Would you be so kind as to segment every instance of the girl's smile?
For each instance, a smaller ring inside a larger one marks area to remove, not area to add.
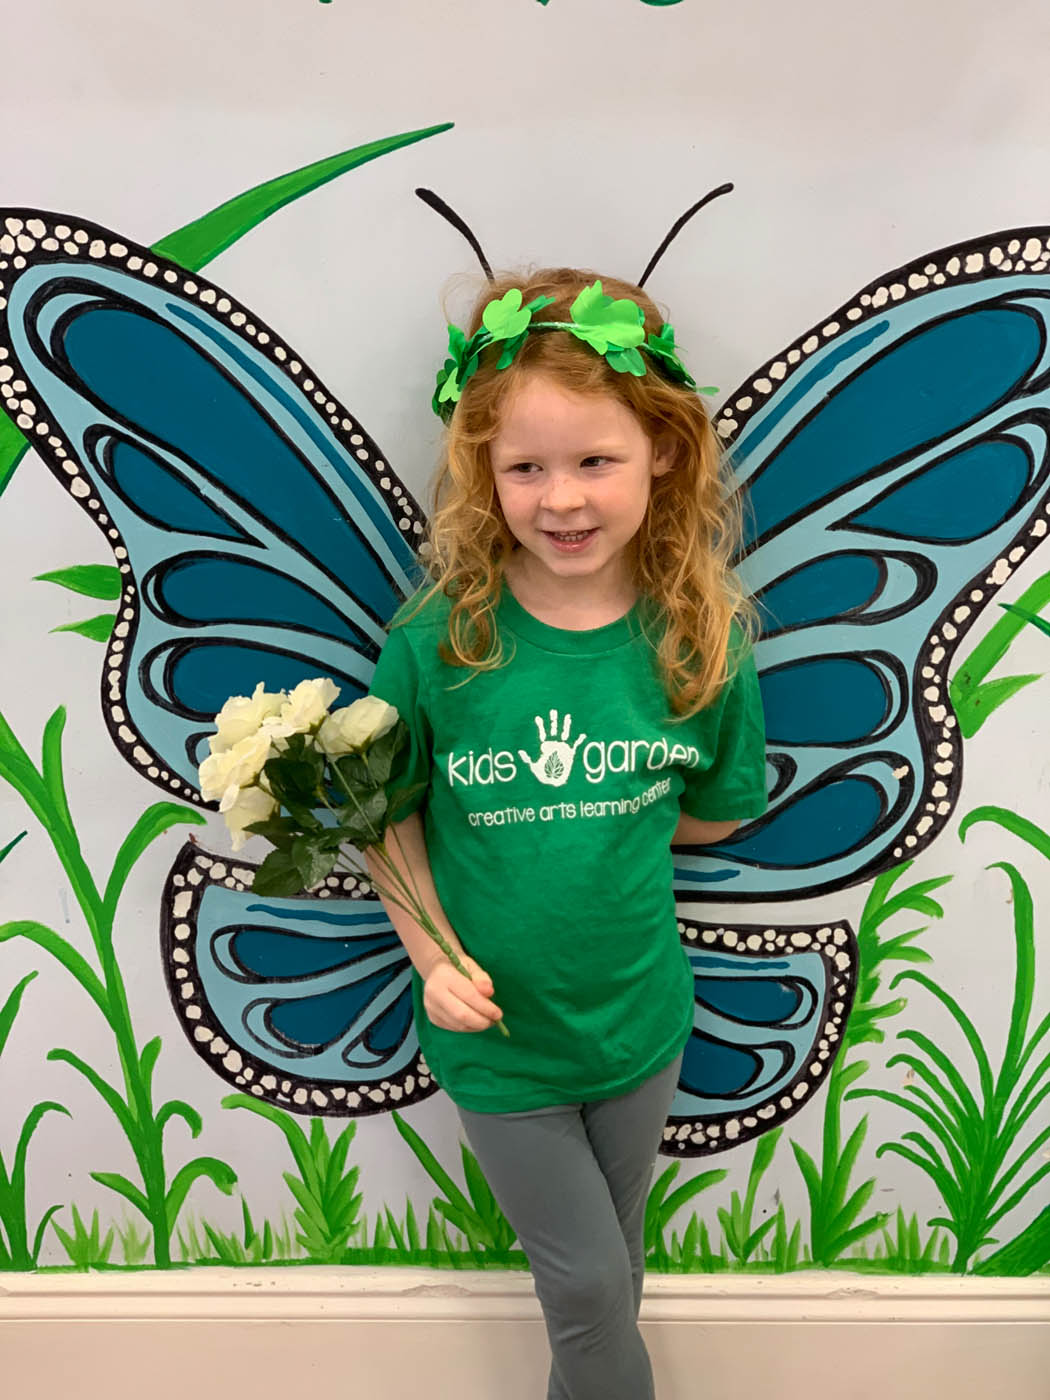
[[[626,550],[646,515],[652,478],[670,469],[666,455],[656,450],[632,412],[610,395],[583,395],[564,389],[550,378],[535,373],[509,398],[490,450],[497,495],[509,529],[520,544],[518,570],[537,595],[553,601],[567,601],[566,590],[580,604],[598,603],[624,594],[630,581]]]

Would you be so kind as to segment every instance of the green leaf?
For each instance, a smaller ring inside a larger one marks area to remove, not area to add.
[[[221,1101],[222,1108],[244,1108],[268,1120],[280,1129],[286,1139],[301,1174],[305,1176],[311,1169],[310,1149],[306,1136],[298,1122],[289,1114],[277,1107],[248,1095],[237,1093],[224,1097]]]
[[[1020,1233],[990,1256],[973,1267],[972,1272],[979,1275],[1006,1276],[1030,1276],[1050,1262],[1050,1205],[1048,1205]]]
[[[949,687],[950,695],[964,738],[972,738],[994,711],[1026,686],[1041,678],[1041,674],[1025,674],[998,678],[975,686],[966,695]]]
[[[315,162],[256,186],[224,203],[198,219],[163,238],[152,246],[152,251],[195,272],[279,209],[344,173],[376,158],[453,128],[453,123],[448,122],[367,143]]]
[[[207,819],[202,813],[193,808],[168,802],[159,802],[152,805],[142,813],[124,840],[115,858],[103,898],[103,910],[112,919],[125,883],[136,862],[155,839],[171,828],[179,824],[205,825]]]
[[[121,575],[117,566],[93,564],[73,566],[35,576],[33,580],[51,582],[76,593],[98,599],[110,601],[119,599],[122,589]]]
[[[29,983],[39,974],[35,971],[31,971],[17,984],[8,997],[0,1011],[0,1056],[2,1054],[18,1013],[25,990]]]
[[[964,840],[969,829],[978,822],[991,821],[1025,841],[1045,857],[1050,859],[1050,835],[1029,820],[1007,809],[991,805],[984,805],[973,809],[963,817],[959,824],[958,833],[960,840]]]
[[[21,840],[27,835],[27,831],[23,830],[5,846],[0,851],[0,864]]]
[[[162,1046],[162,1040],[160,1036],[155,1036],[143,1048],[140,1058],[140,1072],[147,1094],[150,1094],[152,1087],[152,1079],[155,1068]]]
[[[290,808],[313,807],[324,766],[323,756],[318,753],[314,756],[292,757],[286,754],[270,758],[266,762],[263,770],[270,784],[273,795],[282,805]]]
[[[165,1211],[169,1234],[173,1229],[189,1189],[199,1178],[206,1177],[225,1195],[231,1195],[237,1182],[236,1172],[226,1163],[214,1157],[202,1156],[191,1161],[182,1167],[176,1174],[165,1198]]]
[[[1003,609],[1020,617],[1050,637],[1050,620],[1045,619],[1015,604],[1002,603]]]
[[[645,362],[637,348],[632,347],[623,349],[612,346],[605,355],[606,362],[616,371],[622,373],[626,372],[638,377],[643,377],[646,372]]]
[[[374,843],[382,838],[387,816],[388,802],[386,792],[382,789],[359,797],[359,807],[353,806],[343,809],[341,827],[350,834],[348,838],[355,843],[359,842]]]
[[[116,1089],[91,1066],[73,1052],[57,1046],[48,1052],[47,1057],[49,1061],[66,1063],[77,1070],[92,1086],[109,1107],[117,1119],[130,1142],[135,1142],[138,1136],[138,1125],[132,1111]]]
[[[302,876],[290,850],[273,850],[264,860],[256,871],[251,886],[252,890],[259,894],[277,897],[289,897],[300,893],[304,887]]]
[[[508,340],[520,336],[528,327],[532,313],[522,308],[522,291],[517,288],[512,288],[501,298],[491,300],[485,307],[482,314],[482,322],[493,341]]]
[[[105,988],[94,971],[79,952],[56,932],[34,921],[11,921],[0,926],[0,944],[14,937],[23,937],[41,947],[65,967],[80,984],[108,1019],[109,1015],[108,996]]]
[[[389,797],[387,816],[388,824],[394,821],[395,813],[410,803],[421,793],[427,791],[428,783],[422,782],[398,790]]]
[[[2,494],[15,471],[19,462],[29,448],[29,444],[24,435],[5,414],[0,413],[0,494]]]
[[[337,859],[337,851],[319,849],[317,839],[313,836],[308,834],[295,838],[288,854],[302,877],[304,889],[309,889],[325,878],[333,869]],[[282,851],[274,854],[284,854]]]
[[[58,626],[50,629],[51,633],[64,632],[73,632],[95,642],[106,643],[109,639],[117,615],[105,613],[80,622]]]
[[[88,1174],[95,1180],[125,1198],[149,1220],[151,1218],[148,1200],[141,1189],[121,1174],[105,1172],[92,1172]]]
[[[293,818],[284,816],[272,816],[265,820],[250,824],[245,829],[251,833],[261,835],[280,851],[289,851],[293,841],[300,833],[300,826]]]
[[[395,758],[409,745],[409,735],[407,725],[399,718],[392,728],[372,745],[363,755],[365,769],[369,773],[371,786],[386,784],[389,780]]]
[[[597,280],[594,284],[583,289],[576,298],[570,310],[572,321],[571,333],[604,355],[612,345],[624,349],[642,344],[645,340],[644,315],[641,307],[629,299],[614,300],[603,293],[601,281]]]
[[[161,1134],[166,1123],[173,1117],[180,1117],[186,1122],[190,1129],[192,1138],[196,1139],[202,1130],[202,1119],[200,1113],[182,1100],[169,1100],[156,1113],[155,1124],[157,1132]]]

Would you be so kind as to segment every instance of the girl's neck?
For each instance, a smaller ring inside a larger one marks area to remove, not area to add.
[[[638,592],[628,576],[609,582],[599,579],[582,581],[579,589],[563,586],[559,588],[554,580],[537,580],[530,575],[517,550],[507,561],[504,569],[505,581],[518,603],[539,620],[550,626],[571,630],[586,630],[606,625],[626,615],[637,600]]]

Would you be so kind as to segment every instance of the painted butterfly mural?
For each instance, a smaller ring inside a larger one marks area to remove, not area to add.
[[[779,902],[847,888],[922,850],[946,823],[960,791],[961,739],[947,699],[947,666],[957,643],[1009,574],[1046,533],[1050,229],[1011,231],[936,252],[873,283],[770,361],[726,401],[715,422],[750,500],[749,539],[740,570],[759,601],[764,627],[756,648],[768,733],[769,811],[721,846],[675,852],[682,941],[695,974],[697,1016],[661,1151],[698,1157],[747,1140],[797,1112],[828,1074],[853,1000],[858,954],[850,925],[710,925],[686,915],[695,902]],[[104,720],[123,758],[157,787],[202,806],[195,780],[213,717],[228,695],[330,675],[347,703],[366,692],[389,618],[422,578],[416,555],[426,518],[357,419],[276,332],[220,287],[87,220],[34,210],[0,211],[0,402],[58,479],[106,536],[124,583],[101,680]],[[344,876],[301,898],[263,899],[251,892],[252,865],[186,842],[171,868],[162,895],[161,944],[175,1014],[197,1053],[235,1086],[304,1114],[369,1115],[412,1104],[436,1091],[412,1028],[409,959],[369,887]]]

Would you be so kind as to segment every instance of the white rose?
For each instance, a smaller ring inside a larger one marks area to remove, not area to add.
[[[318,732],[317,744],[327,755],[336,756],[359,751],[380,738],[392,729],[398,720],[398,710],[377,697],[366,696],[355,701],[349,706],[336,710],[325,719]]]
[[[287,698],[286,692],[264,692],[263,682],[258,682],[252,697],[233,696],[228,699],[215,717],[218,732],[208,740],[212,754],[230,749],[237,743],[255,733],[264,719],[279,713]]]
[[[251,784],[259,773],[270,754],[270,742],[267,734],[261,730],[241,740],[228,749],[209,755],[199,766],[200,793],[207,800],[220,799],[220,812],[227,812],[233,805],[240,789]]]
[[[284,702],[278,715],[265,719],[262,726],[271,738],[283,738],[296,733],[306,733],[315,727],[326,715],[329,707],[341,691],[328,677],[303,680],[293,689]]]
[[[278,805],[274,798],[268,795],[258,787],[248,787],[240,790],[235,800],[225,813],[225,820],[232,837],[232,848],[235,852],[240,850],[253,833],[246,833],[245,828],[252,823],[265,820],[273,814]]]

